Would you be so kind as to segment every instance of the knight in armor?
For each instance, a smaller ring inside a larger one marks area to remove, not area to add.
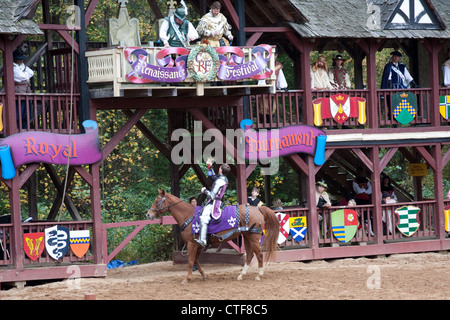
[[[385,67],[383,73],[381,85],[381,89],[405,89],[410,88],[410,84],[414,82],[412,77],[407,69],[405,64],[399,63],[402,55],[399,51],[394,51],[390,53],[392,54],[391,60]]]
[[[211,172],[210,177],[213,181],[212,187],[210,191],[204,187],[202,188],[201,192],[206,194],[207,201],[204,207],[200,217],[200,233],[199,238],[195,240],[204,247],[207,243],[206,237],[207,237],[208,226],[212,216],[216,218],[220,217],[221,212],[221,208],[222,199],[228,185],[228,180],[226,174],[230,172],[230,166],[227,164],[223,164],[219,167],[217,176],[214,172],[210,164],[208,164],[208,168]]]
[[[178,8],[172,16],[165,18],[160,28],[159,36],[165,47],[185,47],[189,46],[189,42],[196,40],[199,36],[196,30],[192,24],[186,19],[187,15],[187,9],[183,1],[184,8]]]

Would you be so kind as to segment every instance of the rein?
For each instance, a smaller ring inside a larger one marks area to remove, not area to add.
[[[167,197],[163,196],[160,201],[156,204],[156,209],[155,209],[151,207],[150,210],[154,211],[158,214],[161,211],[169,208],[176,205],[181,202],[183,202],[185,201],[180,199],[180,200],[167,206],[163,207],[162,206],[163,201],[165,204],[166,200],[166,198]],[[180,228],[181,228],[181,231],[185,231],[184,230],[193,220],[195,215],[195,211],[193,215],[184,222]]]

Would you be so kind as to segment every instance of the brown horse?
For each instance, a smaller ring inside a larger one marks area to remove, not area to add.
[[[242,234],[243,234],[246,253],[246,262],[238,278],[239,281],[246,274],[254,254],[255,254],[258,260],[259,272],[255,280],[259,280],[263,273],[263,253],[260,246],[261,231],[265,227],[266,235],[263,244],[263,249],[266,253],[266,261],[272,260],[277,249],[277,241],[279,230],[279,221],[274,212],[270,209],[266,207],[248,207],[248,224],[246,225],[245,217],[246,205],[240,205],[239,210],[241,231],[235,233],[224,239],[219,238],[231,230],[226,230],[217,234],[218,237],[210,237],[210,242],[213,243],[223,242],[231,240]],[[207,278],[202,267],[199,263],[198,258],[202,251],[203,247],[194,240],[194,235],[192,232],[192,222],[187,221],[194,215],[194,207],[173,195],[160,190],[158,190],[158,195],[148,212],[146,216],[150,219],[156,218],[169,211],[182,229],[181,234],[184,242],[187,243],[188,253],[188,273],[186,279],[181,283],[186,284],[192,278],[192,268],[195,263],[204,280]],[[186,222],[187,226],[183,226]],[[258,233],[254,231],[260,230]]]

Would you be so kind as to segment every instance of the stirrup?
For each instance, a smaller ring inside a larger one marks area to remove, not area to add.
[[[206,247],[207,244],[206,241],[202,241],[201,239],[193,239],[203,247]]]

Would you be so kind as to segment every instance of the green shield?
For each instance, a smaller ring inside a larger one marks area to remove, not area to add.
[[[404,124],[409,124],[415,117],[417,113],[417,98],[415,94],[407,92],[400,92],[393,95],[392,98],[393,113],[394,117],[399,123]]]

